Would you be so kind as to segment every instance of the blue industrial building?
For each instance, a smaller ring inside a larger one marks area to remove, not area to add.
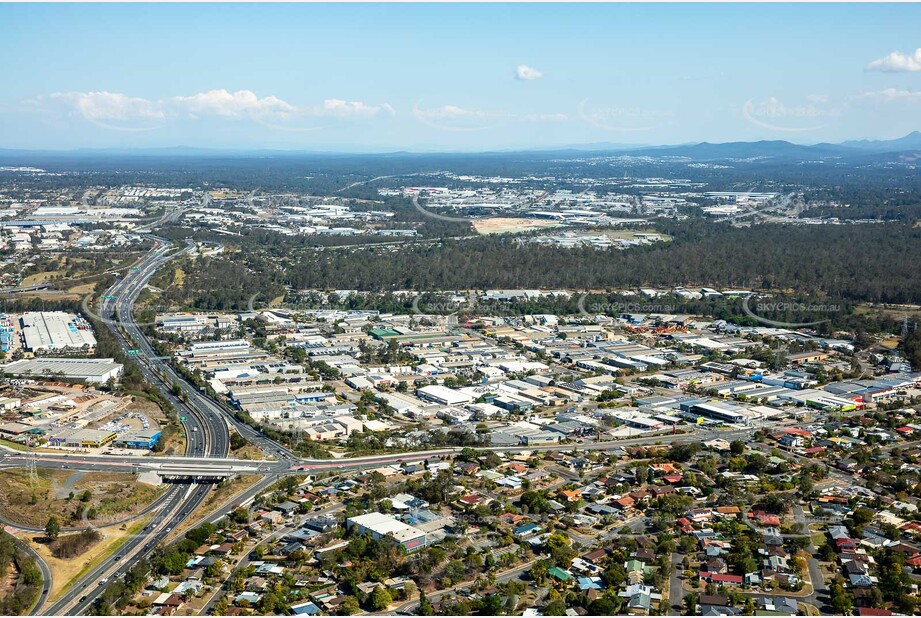
[[[157,444],[163,432],[159,430],[143,430],[130,432],[116,441],[116,444],[124,448],[135,449],[141,449],[148,450],[153,448]]]

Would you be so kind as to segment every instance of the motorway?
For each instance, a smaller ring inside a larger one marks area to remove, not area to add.
[[[120,576],[133,564],[149,555],[157,544],[155,539],[166,534],[179,525],[202,503],[210,489],[208,484],[172,485],[167,491],[156,513],[137,534],[130,537],[111,555],[86,574],[45,611],[45,615],[79,615],[88,610],[110,580]],[[131,315],[133,303],[158,268],[175,256],[168,253],[170,242],[153,236],[155,247],[120,279],[107,290],[102,301],[101,318],[113,327],[113,316],[118,316],[122,323],[133,327],[138,336],[127,337],[116,327],[112,329],[126,351],[133,348],[131,339],[146,344]],[[138,363],[145,379],[158,386],[165,396],[185,419],[182,423],[187,436],[186,455],[197,459],[203,457],[220,458],[226,456],[229,446],[229,436],[226,425],[189,406],[172,394],[168,386],[145,363]]]

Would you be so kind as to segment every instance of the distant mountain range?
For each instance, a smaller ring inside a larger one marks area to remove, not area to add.
[[[565,149],[569,151],[601,152],[603,151],[641,156],[656,156],[685,157],[697,161],[764,158],[794,160],[803,160],[833,158],[851,158],[890,153],[921,152],[921,132],[915,131],[905,136],[891,140],[866,140],[846,141],[838,144],[826,143],[806,145],[780,140],[767,141],[714,143],[706,142],[667,146],[628,146],[611,144],[606,149],[603,144],[593,144]]]
[[[516,153],[577,155],[582,153],[685,158],[696,161],[708,161],[758,159],[780,161],[803,161],[823,159],[871,159],[881,157],[897,157],[904,153],[921,154],[921,131],[915,131],[900,138],[889,140],[852,140],[839,143],[797,144],[785,140],[713,143],[707,142],[657,146],[608,143],[604,142],[553,148],[512,149],[485,153],[438,151],[389,151],[377,149],[362,152],[326,151],[318,150],[226,149],[191,147],[174,147],[135,149],[32,150],[0,149],[0,159],[8,162],[21,158],[101,158],[109,156],[152,157],[160,158],[181,157],[222,158],[320,156],[346,157],[350,155],[379,156],[469,155],[482,154],[499,155]]]

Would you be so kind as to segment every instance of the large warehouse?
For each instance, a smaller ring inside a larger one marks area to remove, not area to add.
[[[36,353],[60,350],[89,350],[96,347],[96,339],[88,323],[77,315],[58,311],[52,312],[25,312],[20,319],[23,341],[23,347],[26,351]]]
[[[113,358],[101,359],[61,358],[36,358],[34,359],[25,359],[12,362],[2,367],[3,372],[19,378],[84,382],[90,384],[104,384],[111,378],[116,379],[122,374],[123,364],[115,363]]]
[[[417,394],[419,398],[439,404],[444,405],[459,405],[471,402],[474,398],[466,394],[440,385],[430,385],[418,389]]]

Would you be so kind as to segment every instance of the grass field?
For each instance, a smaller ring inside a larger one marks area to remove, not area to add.
[[[22,286],[34,285],[35,284],[44,283],[50,280],[54,277],[62,274],[62,271],[47,271],[49,272],[36,273],[25,277],[22,281]]]
[[[84,295],[93,293],[97,284],[92,282],[90,283],[86,283],[72,287],[67,290],[68,293]]]
[[[72,522],[71,517],[81,505],[85,510],[96,509],[96,518],[88,522],[96,526],[124,519],[140,512],[160,495],[165,489],[137,483],[136,475],[125,473],[105,472],[89,474],[83,474],[69,470],[39,470],[34,488],[30,482],[27,471],[22,469],[0,470],[0,512],[9,521],[30,527],[44,528],[50,514],[56,514],[62,527],[79,527],[84,525],[81,517]],[[91,494],[90,500],[81,502],[81,494],[88,490]]]
[[[915,305],[892,305],[870,304],[860,304],[855,307],[854,311],[858,314],[881,314],[889,318],[900,320],[907,316],[911,320],[921,318],[921,306]]]
[[[60,454],[60,451],[56,451],[53,449],[42,448],[40,447],[32,448],[19,443],[10,441],[5,439],[0,439],[0,445],[2,445],[17,451],[28,452],[34,450],[40,453],[43,452],[54,452]]]
[[[273,459],[267,456],[263,451],[254,445],[248,443],[248,444],[239,449],[234,450],[230,453],[233,458],[248,460],[254,460]]]
[[[37,537],[33,534],[22,534],[18,536],[31,545],[48,565],[52,572],[52,586],[49,596],[49,600],[54,601],[73,583],[87,572],[116,551],[122,545],[135,533],[145,525],[150,517],[145,517],[135,522],[130,526],[117,526],[98,529],[103,536],[102,540],[91,547],[82,555],[77,558],[66,560],[62,560],[54,557],[46,545],[36,542]]]

